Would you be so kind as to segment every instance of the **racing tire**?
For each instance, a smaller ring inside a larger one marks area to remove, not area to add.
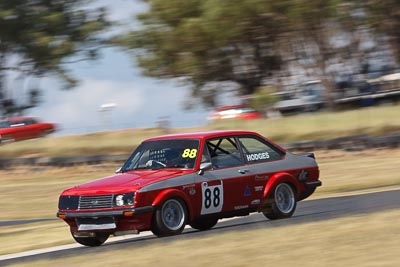
[[[71,232],[72,236],[76,242],[82,245],[90,247],[96,247],[101,245],[108,239],[109,235],[109,233],[95,233],[95,236],[81,237],[77,237],[72,233]]]
[[[263,211],[264,216],[271,220],[287,218],[291,217],[294,213],[296,209],[297,202],[296,201],[295,192],[292,186],[287,183],[279,183],[274,189],[273,194],[269,198]]]
[[[191,222],[190,226],[195,229],[202,231],[211,229],[213,227],[217,224],[218,220],[217,218],[209,218],[205,219],[195,219],[195,220]]]
[[[163,204],[158,206],[153,217],[152,223],[151,230],[155,235],[159,237],[175,235],[182,233],[185,227],[187,219],[187,211],[186,206],[181,200],[174,198],[166,200]]]
[[[38,136],[38,138],[43,138],[52,133],[53,132],[55,131],[52,130],[44,130],[40,132]]]

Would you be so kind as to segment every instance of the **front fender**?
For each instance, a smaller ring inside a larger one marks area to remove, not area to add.
[[[298,199],[299,193],[300,192],[298,183],[296,179],[290,174],[285,172],[281,172],[274,175],[267,181],[264,191],[264,199],[268,199],[273,193],[274,188],[280,183],[287,183],[291,184],[294,188],[295,189],[296,199]]]
[[[188,196],[181,191],[176,189],[166,189],[159,193],[152,203],[152,206],[156,207],[160,205],[165,201],[171,198],[179,198],[183,201],[187,208],[188,216],[192,221],[193,217],[193,209],[192,205]]]

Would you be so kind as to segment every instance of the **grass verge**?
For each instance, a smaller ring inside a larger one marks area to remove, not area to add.
[[[226,120],[201,127],[176,129],[169,129],[169,133],[209,130],[239,129],[256,131],[278,142],[286,142],[304,140],[314,140],[327,139],[358,134],[380,135],[400,130],[400,105],[393,106],[372,107],[349,111],[312,113],[280,118],[253,120]],[[131,129],[109,132],[104,132],[82,135],[52,137],[5,144],[0,146],[0,157],[21,157],[83,155],[104,154],[128,154],[145,138],[166,133],[164,129],[152,128],[150,129]]]
[[[286,142],[304,140],[317,140],[330,139],[338,137],[356,135],[360,134],[377,135],[388,134],[386,133],[400,130],[400,105],[395,106],[375,107],[371,107],[354,110],[337,112],[304,113],[299,115],[270,119],[261,120],[233,121],[222,121],[216,124],[209,126],[214,129],[230,129],[234,128],[243,129],[250,129],[258,132],[278,142]]]
[[[237,232],[212,233],[205,235],[186,238],[163,239],[163,241],[140,246],[129,246],[116,250],[87,250],[79,256],[72,256],[35,261],[29,263],[38,266],[96,266],[101,262],[103,266],[115,266],[126,265],[128,261],[136,266],[233,266],[296,266],[300,265],[313,266],[397,266],[400,262],[400,257],[398,253],[400,229],[398,225],[400,214],[399,209],[383,212],[301,224],[284,225],[279,227],[273,226],[267,220],[265,227]],[[26,263],[12,265],[24,267]]]

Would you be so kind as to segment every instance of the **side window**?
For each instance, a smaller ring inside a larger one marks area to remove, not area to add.
[[[22,120],[16,120],[18,121],[13,121],[10,126],[13,127],[18,127],[26,125],[24,124],[26,123]]]
[[[221,138],[219,139],[211,140],[206,143],[211,159],[214,168],[223,168],[238,165],[244,164],[241,158],[239,150],[234,138]]]
[[[281,159],[284,153],[265,141],[256,138],[250,137],[241,137],[239,139],[241,144],[243,148],[244,156],[247,162],[252,163],[257,162],[272,161],[276,160]]]
[[[36,124],[37,122],[33,119],[26,119],[22,121],[24,122],[23,123],[26,125]]]

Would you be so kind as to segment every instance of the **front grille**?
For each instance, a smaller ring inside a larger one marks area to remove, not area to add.
[[[85,196],[80,196],[79,199],[79,204],[78,209],[82,210],[87,209],[107,208],[112,208],[113,206],[113,195],[111,194],[109,195],[105,195]]]
[[[60,196],[59,201],[59,206],[58,206],[60,210],[76,210],[78,209],[79,201],[79,197],[77,196]]]

